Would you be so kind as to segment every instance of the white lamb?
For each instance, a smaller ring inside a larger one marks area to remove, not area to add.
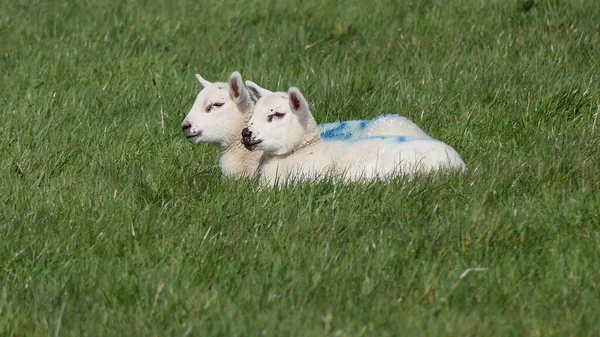
[[[196,73],[196,78],[200,87],[200,91],[190,111],[182,123],[183,134],[191,144],[210,143],[216,146],[219,152],[219,166],[224,176],[252,178],[256,176],[262,154],[259,150],[251,152],[245,149],[242,143],[240,133],[251,117],[254,105],[247,90],[243,83],[240,73],[236,71],[231,74],[228,82],[221,82],[211,83]],[[384,115],[369,121],[356,120],[352,121],[322,124],[318,126],[324,140],[337,140],[350,139],[372,135],[382,135],[387,134],[427,136],[420,128],[406,118],[396,115]],[[272,93],[251,82],[246,82],[251,85],[253,96]]]
[[[282,92],[266,94],[257,102],[243,139],[245,145],[248,149],[264,151],[263,159],[260,166],[259,181],[261,185],[273,186],[332,177],[350,182],[380,179],[384,180],[399,175],[445,170],[463,171],[466,167],[459,155],[453,148],[446,144],[428,137],[388,136],[376,136],[346,141],[323,141],[305,98],[297,88],[290,88],[287,94]]]

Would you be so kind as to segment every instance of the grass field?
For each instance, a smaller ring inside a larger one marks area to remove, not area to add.
[[[0,3],[0,336],[260,336],[600,336],[600,8],[596,1],[539,0],[527,11],[516,1],[316,1],[171,1],[40,1],[7,0]],[[382,113],[398,113],[415,121],[429,134],[455,147],[469,166],[466,173],[356,186],[337,186],[327,182],[258,192],[252,182],[221,179],[214,147],[186,143],[179,126],[197,94],[195,72],[212,81],[225,80],[233,70],[266,87],[285,91],[291,84],[304,90],[318,122],[374,117]],[[462,274],[470,268],[486,268]]]

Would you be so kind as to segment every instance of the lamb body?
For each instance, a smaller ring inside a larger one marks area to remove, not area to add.
[[[424,136],[374,136],[343,141],[330,141],[326,142],[322,140],[315,121],[309,109],[308,104],[298,89],[292,87],[288,93],[272,93],[264,96],[257,102],[247,129],[251,136],[243,138],[247,148],[254,150],[264,151],[264,157],[260,167],[259,182],[263,185],[284,185],[296,182],[323,179],[329,177],[339,178],[347,182],[353,182],[377,179],[388,179],[394,176],[447,169],[461,171],[465,169],[465,164],[455,150],[443,142]]]

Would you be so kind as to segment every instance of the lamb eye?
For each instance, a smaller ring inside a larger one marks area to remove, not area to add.
[[[276,112],[267,116],[267,122],[271,123],[273,120],[273,118],[277,119],[281,119],[285,114],[286,113],[282,113]]]
[[[222,102],[213,102],[215,103],[211,103],[205,108],[205,112],[208,113],[215,107],[220,107],[224,105],[226,103]]]

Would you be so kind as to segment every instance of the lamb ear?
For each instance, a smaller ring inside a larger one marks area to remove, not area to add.
[[[306,100],[298,88],[294,87],[290,87],[288,93],[289,104],[293,112],[299,115],[305,115],[309,110],[308,102]]]
[[[273,92],[263,88],[253,82],[249,80],[245,82],[246,86],[254,100],[257,101],[262,97]]]
[[[206,87],[210,86],[212,83],[208,81],[203,78],[198,74],[195,74],[196,79],[197,79],[200,90],[204,89]]]
[[[229,92],[231,99],[241,108],[245,110],[250,102],[250,98],[247,90],[243,83],[241,75],[238,71],[234,71],[230,76],[229,81]]]

